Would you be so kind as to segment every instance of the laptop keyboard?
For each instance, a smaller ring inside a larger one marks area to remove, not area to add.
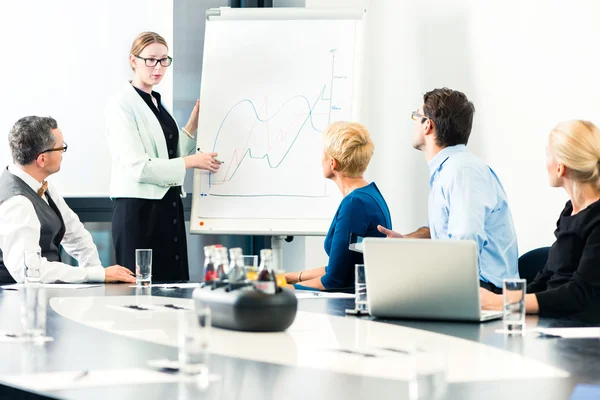
[[[486,316],[496,315],[500,312],[499,311],[489,310],[481,310],[481,315],[485,317]]]
[[[502,318],[503,314],[503,312],[501,311],[487,310],[481,310],[480,313],[480,321],[487,321]]]

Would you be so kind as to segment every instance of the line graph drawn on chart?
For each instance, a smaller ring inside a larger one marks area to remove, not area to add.
[[[209,174],[205,191],[208,196],[221,197],[278,197],[325,198],[331,195],[332,186],[323,176],[321,139],[323,130],[333,121],[350,118],[352,109],[349,104],[336,100],[337,89],[348,98],[347,93],[352,93],[352,79],[336,70],[336,49],[329,49],[329,65],[322,67],[321,82],[316,82],[306,89],[306,93],[293,94],[287,97],[280,95],[265,95],[261,98],[243,98],[232,105],[225,113],[214,135],[206,141],[212,151],[219,152],[219,158],[225,162],[217,173]]]

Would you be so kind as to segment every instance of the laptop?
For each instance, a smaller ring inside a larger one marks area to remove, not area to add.
[[[485,321],[502,318],[502,311],[485,311],[480,308],[477,248],[475,241],[410,239],[365,238],[362,243],[363,249],[369,310],[371,315],[377,317],[423,319],[474,321]]]

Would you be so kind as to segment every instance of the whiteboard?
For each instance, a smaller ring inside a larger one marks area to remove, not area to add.
[[[0,13],[0,36],[4,38],[3,44],[4,60],[2,64],[3,90],[0,102],[0,165],[4,167],[12,162],[7,140],[9,131],[17,120],[27,115],[50,116],[56,119],[69,147],[63,158],[61,171],[49,178],[65,197],[108,197],[111,159],[105,134],[105,108],[110,97],[121,91],[125,82],[133,78],[128,59],[131,43],[140,32],[150,30],[160,33],[172,47],[173,40],[173,1],[159,0],[30,0],[7,2]],[[157,88],[169,108],[172,103],[172,74],[168,73]]]
[[[199,126],[197,144],[200,152],[216,151],[223,163],[218,173],[195,170],[191,220],[191,233],[278,234],[325,235],[342,198],[336,185],[322,176],[322,131],[333,121],[357,119],[360,81],[362,24],[363,11],[290,9],[236,10],[222,10],[222,18],[210,17],[206,23]]]

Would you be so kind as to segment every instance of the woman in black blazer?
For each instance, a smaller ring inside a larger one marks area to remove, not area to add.
[[[527,313],[551,316],[568,316],[578,314],[597,314],[600,309],[600,131],[592,122],[577,120],[560,123],[550,132],[547,149],[547,169],[550,185],[554,187],[562,187],[570,197],[559,217],[555,234],[556,239],[550,251],[548,260],[544,268],[527,287],[526,304]],[[489,309],[503,309],[503,297],[481,289],[482,308]]]

